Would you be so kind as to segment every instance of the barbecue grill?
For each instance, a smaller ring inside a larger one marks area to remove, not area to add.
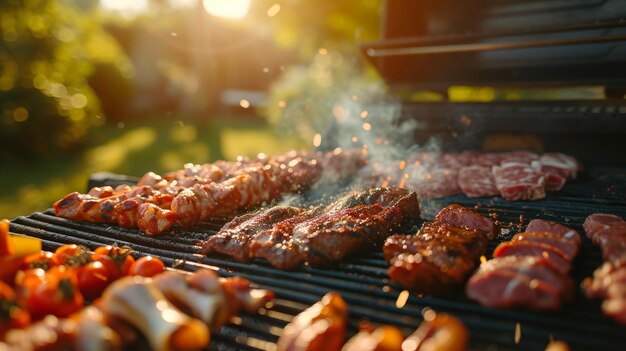
[[[466,2],[388,0],[383,24],[384,40],[363,45],[364,54],[372,61],[392,88],[424,88],[443,92],[449,85],[601,85],[611,98],[597,101],[555,101],[468,103],[404,103],[403,118],[419,119],[421,128],[415,135],[416,142],[433,134],[441,136],[447,149],[478,149],[491,132],[531,133],[537,136],[544,150],[568,152],[581,159],[587,167],[577,180],[568,182],[560,192],[549,194],[546,199],[530,202],[510,202],[500,198],[472,199],[459,195],[422,202],[424,220],[431,220],[436,211],[451,203],[474,207],[483,215],[494,214],[512,231],[490,243],[489,254],[500,241],[510,240],[517,224],[538,218],[560,222],[583,233],[581,225],[588,214],[603,212],[626,217],[626,105],[623,96],[626,88],[626,4],[618,1],[540,1],[490,0],[477,5]],[[500,310],[482,307],[456,291],[445,297],[420,296],[406,291],[387,277],[387,264],[379,251],[350,257],[332,270],[303,267],[291,272],[281,271],[260,260],[245,263],[197,254],[197,241],[217,232],[226,220],[214,220],[189,229],[176,229],[166,235],[148,237],[136,230],[95,223],[77,222],[57,217],[49,210],[11,220],[11,231],[43,239],[44,249],[50,250],[67,243],[83,244],[91,249],[103,244],[129,245],[137,256],[149,254],[160,257],[172,269],[192,271],[205,267],[217,270],[221,276],[241,276],[276,293],[276,301],[257,315],[241,315],[219,330],[212,340],[211,349],[271,350],[285,325],[296,315],[330,291],[340,292],[350,306],[349,334],[356,333],[360,321],[367,320],[379,324],[394,324],[409,334],[421,323],[423,312],[428,309],[450,313],[460,318],[470,329],[470,348],[484,350],[543,349],[550,339],[566,340],[574,350],[603,349],[622,349],[626,343],[624,328],[601,314],[599,301],[589,301],[578,288],[574,300],[560,311],[551,313]],[[602,263],[600,250],[585,239],[583,247],[574,264],[573,276],[578,284]],[[130,177],[107,174],[92,177],[89,187],[137,181]],[[462,115],[473,121],[469,126],[461,122]]]

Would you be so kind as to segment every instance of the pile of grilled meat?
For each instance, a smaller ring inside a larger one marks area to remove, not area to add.
[[[404,160],[378,160],[368,157],[366,150],[345,150],[337,149],[331,152],[292,152],[270,157],[263,155],[253,159],[241,158],[233,162],[221,161],[201,165],[187,164],[183,169],[160,176],[151,172],[146,173],[135,186],[101,187],[95,188],[84,194],[72,192],[54,204],[55,215],[65,218],[100,223],[116,224],[124,228],[138,228],[149,236],[165,232],[174,226],[189,227],[210,219],[232,216],[243,210],[248,210],[279,199],[288,194],[299,194],[311,188],[320,190],[332,185],[336,191],[343,185],[356,185],[362,188],[381,186],[406,188],[415,191],[421,198],[436,198],[463,193],[469,197],[501,196],[508,200],[534,200],[546,197],[546,191],[560,190],[567,180],[574,179],[581,166],[574,157],[558,153],[535,154],[527,151],[499,153],[462,152],[458,153],[424,152],[409,153]]]

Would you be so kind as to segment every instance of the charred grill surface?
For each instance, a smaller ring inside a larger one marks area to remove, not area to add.
[[[587,299],[581,290],[574,288],[574,300],[556,312],[544,313],[521,310],[509,311],[483,307],[467,298],[461,292],[442,297],[404,293],[402,286],[388,279],[387,266],[381,251],[359,254],[345,259],[332,269],[317,269],[303,265],[292,271],[275,270],[267,261],[254,259],[246,263],[240,263],[231,259],[199,256],[197,242],[219,231],[226,221],[207,222],[193,228],[176,230],[169,235],[147,237],[135,229],[123,229],[110,224],[78,222],[54,216],[52,210],[14,219],[11,224],[11,231],[43,239],[44,248],[50,250],[66,243],[79,243],[93,249],[99,245],[116,243],[131,246],[137,256],[148,254],[159,256],[170,266],[193,272],[200,267],[214,268],[221,276],[241,276],[276,293],[274,306],[257,316],[245,315],[212,335],[211,349],[230,350],[259,350],[271,348],[283,328],[291,318],[314,303],[331,290],[341,293],[349,306],[349,336],[355,334],[360,320],[397,325],[407,336],[421,323],[423,308],[427,307],[459,317],[470,329],[470,349],[527,350],[544,349],[551,338],[568,341],[572,350],[608,349],[621,349],[626,341],[623,327],[602,314],[600,302]],[[560,192],[540,201],[513,203],[500,199],[470,199],[462,195],[422,203],[422,218],[432,220],[438,211],[453,202],[469,208],[479,205],[477,212],[483,215],[495,214],[504,229],[503,234],[489,244],[486,256],[490,258],[494,248],[501,242],[511,240],[522,215],[525,223],[534,218],[553,220],[583,233],[582,223],[590,213],[610,213],[626,218],[626,169],[610,168],[588,168],[576,181],[568,182]],[[585,277],[590,277],[602,263],[601,250],[584,237],[583,242],[571,274],[577,287]],[[516,340],[516,329],[522,332]]]

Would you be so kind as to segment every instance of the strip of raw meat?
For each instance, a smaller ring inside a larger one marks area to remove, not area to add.
[[[500,154],[501,160],[501,165],[507,163],[511,163],[513,162],[518,163],[522,163],[530,165],[532,161],[539,159],[539,155],[531,152],[522,150],[517,150],[519,151],[515,151],[505,152]]]
[[[529,233],[518,233],[512,238],[511,243],[516,244],[516,242],[521,241],[534,242],[551,246],[556,248],[565,255],[565,257],[568,261],[572,262],[577,255],[580,249],[580,245],[574,240],[564,238],[563,235],[552,232],[531,232]],[[573,231],[569,232],[573,234]]]
[[[486,235],[488,239],[493,240],[500,234],[500,228],[498,224],[490,219],[460,205],[456,204],[452,204],[443,209],[436,215],[435,220],[436,222],[445,223],[449,225],[463,227],[476,230]]]
[[[588,278],[583,281],[582,286],[588,296],[604,298],[602,309],[604,313],[620,323],[626,324],[626,222],[620,217],[609,214],[593,214],[588,216],[583,226],[587,235],[593,242],[601,247],[605,263],[595,271],[592,278]]]
[[[458,184],[464,194],[470,198],[487,197],[500,195],[500,191],[496,187],[494,178],[490,167],[475,165],[467,166],[460,169],[458,177]]]
[[[481,264],[479,269],[469,280],[466,286],[466,292],[467,296],[485,306],[508,309],[509,308],[519,308],[537,310],[554,310],[559,309],[563,302],[571,299],[573,284],[569,277],[563,275],[553,269],[551,264],[545,259],[541,257],[521,256],[508,256],[493,259]]]
[[[571,270],[571,264],[566,255],[561,250],[554,246],[543,243],[530,241],[511,241],[507,242],[504,242],[498,245],[493,252],[493,257],[516,256],[529,256],[542,257],[551,262],[554,269],[565,275]]]
[[[505,163],[500,166],[494,166],[492,170],[494,177],[496,186],[504,198],[510,201],[523,200],[533,200],[540,199],[545,197],[545,180],[542,174],[526,164],[522,163]]]
[[[439,198],[458,194],[462,192],[458,184],[458,171],[453,169],[434,169],[424,172],[424,169],[417,175],[411,175],[406,182],[406,188],[415,190],[420,197],[431,198]]]
[[[252,238],[252,235],[271,228],[277,223],[289,218],[297,215],[303,211],[299,208],[284,206],[276,206],[269,209],[263,210],[251,216],[245,216],[246,220],[235,219],[236,223],[232,223],[228,224],[216,234],[210,237],[201,244],[202,248],[202,253],[209,255],[213,253],[217,253],[229,256],[239,261],[244,262],[249,260],[249,243]]]

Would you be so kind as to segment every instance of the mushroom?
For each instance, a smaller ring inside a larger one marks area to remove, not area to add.
[[[103,294],[101,304],[104,313],[127,322],[142,332],[153,350],[165,351],[174,350],[194,350],[208,346],[210,339],[210,334],[206,325],[200,320],[190,317],[175,307],[164,295],[152,281],[152,279],[138,276],[120,278],[108,287]]]

